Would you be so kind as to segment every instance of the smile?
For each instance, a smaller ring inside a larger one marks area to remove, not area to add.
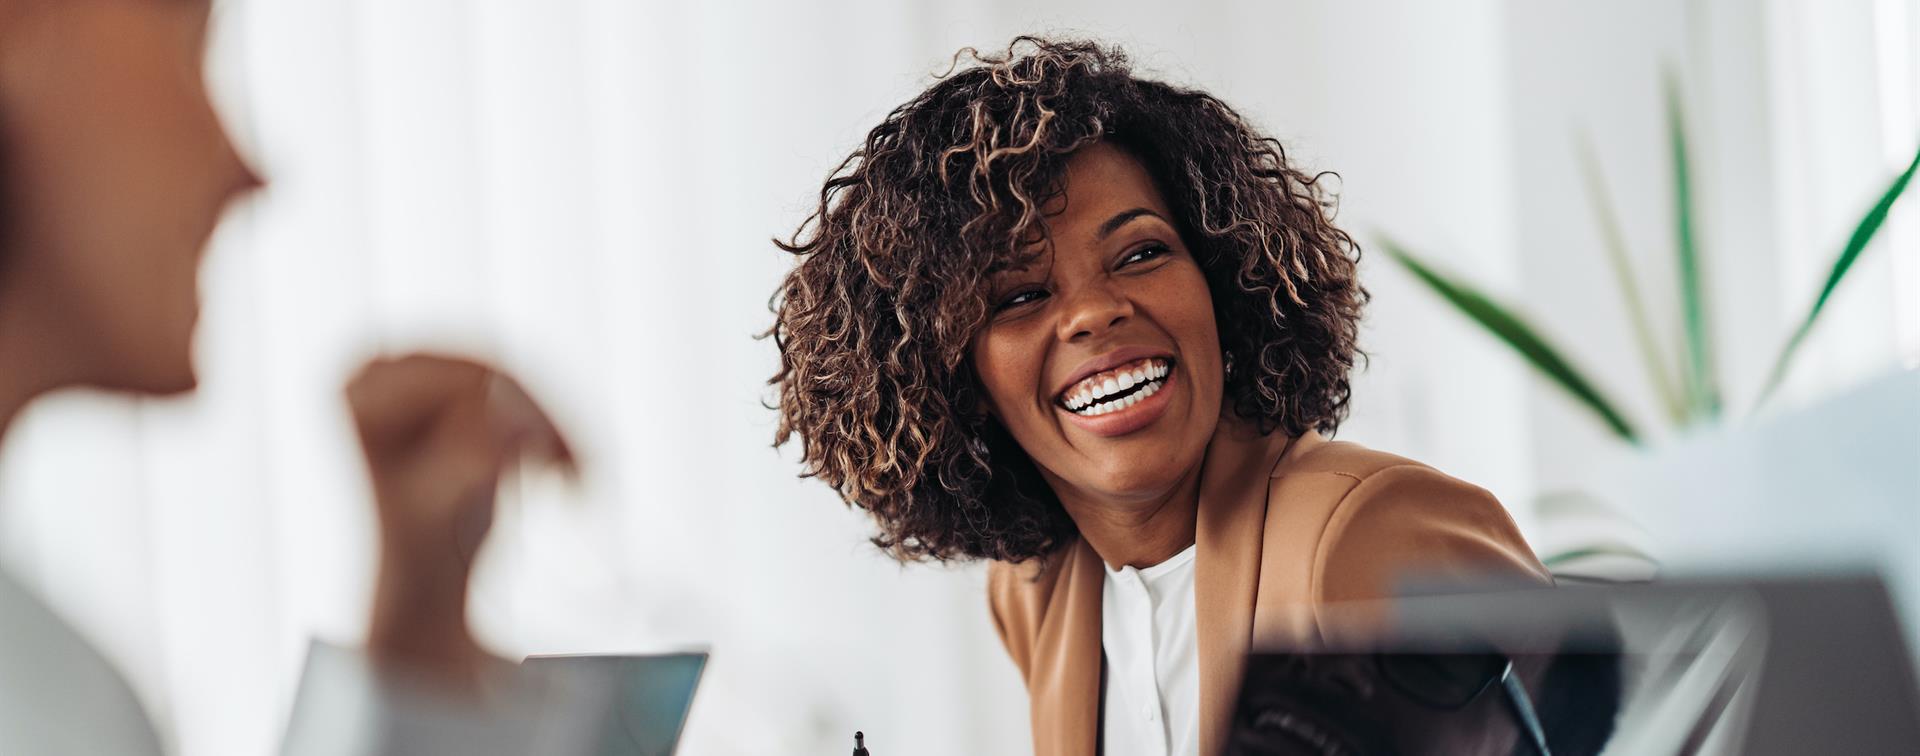
[[[1165,384],[1172,365],[1171,360],[1164,358],[1147,358],[1090,376],[1069,387],[1057,400],[1065,410],[1081,417],[1095,417],[1123,410],[1159,391]]]

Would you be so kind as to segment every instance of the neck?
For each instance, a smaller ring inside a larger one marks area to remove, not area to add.
[[[1103,496],[1072,490],[1055,482],[1055,489],[1081,535],[1110,568],[1129,566],[1141,569],[1159,564],[1177,555],[1195,542],[1200,474],[1197,465],[1165,492],[1138,498]]]

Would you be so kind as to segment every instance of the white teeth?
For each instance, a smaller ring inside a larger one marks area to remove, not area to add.
[[[1115,371],[1102,378],[1089,380],[1062,400],[1068,410],[1083,416],[1097,416],[1124,409],[1157,392],[1170,370],[1170,364],[1155,359],[1130,370]],[[1101,400],[1142,386],[1127,397],[1119,397],[1105,401]]]

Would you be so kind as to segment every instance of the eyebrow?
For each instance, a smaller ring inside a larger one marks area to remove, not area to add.
[[[1118,213],[1103,223],[1096,231],[1096,241],[1103,241],[1123,226],[1136,219],[1149,216],[1166,220],[1153,210],[1142,207],[1138,207]]]

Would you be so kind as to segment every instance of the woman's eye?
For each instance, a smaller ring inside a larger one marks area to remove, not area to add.
[[[1002,299],[995,307],[996,312],[1002,311],[1040,300],[1046,296],[1046,292],[1038,289],[1030,289],[1013,293]]]
[[[1169,249],[1163,245],[1155,244],[1134,251],[1126,255],[1121,261],[1120,266],[1125,266],[1151,260],[1169,254]]]

